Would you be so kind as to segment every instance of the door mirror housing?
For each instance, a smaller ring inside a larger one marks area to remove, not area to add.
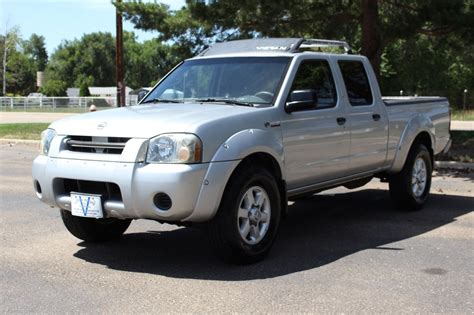
[[[137,102],[139,102],[145,97],[148,92],[149,91],[143,90],[142,90],[138,93],[137,98]]]
[[[317,107],[317,94],[316,90],[312,89],[308,89],[306,90],[295,90],[290,93],[288,100],[285,105],[285,112],[289,113],[297,111],[313,109]]]

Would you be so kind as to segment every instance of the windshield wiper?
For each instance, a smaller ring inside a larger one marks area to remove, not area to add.
[[[141,102],[141,104],[150,103],[184,103],[184,101],[183,100],[175,99],[167,99],[156,98],[152,99]]]
[[[253,103],[239,101],[235,99],[231,99],[221,98],[223,99],[217,98],[208,98],[206,99],[197,99],[194,101],[199,102],[220,102],[228,104],[243,106],[255,107]]]

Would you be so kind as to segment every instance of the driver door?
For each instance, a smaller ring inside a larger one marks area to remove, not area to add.
[[[290,92],[296,90],[314,89],[317,93],[318,100],[315,108],[285,114],[281,121],[288,189],[295,189],[344,176],[348,170],[350,147],[350,133],[345,121],[345,108],[338,98],[329,59],[307,59],[302,60],[295,75]]]

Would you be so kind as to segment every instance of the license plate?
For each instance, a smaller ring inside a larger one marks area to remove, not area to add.
[[[103,218],[103,214],[101,200],[101,195],[86,194],[80,193],[71,192],[71,211],[72,215],[76,216],[92,218]]]

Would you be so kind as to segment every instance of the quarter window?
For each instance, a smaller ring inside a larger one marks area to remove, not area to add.
[[[370,105],[373,103],[373,99],[368,78],[362,62],[356,61],[346,61],[342,60],[338,62],[344,81],[349,101],[352,106],[359,106]]]
[[[334,82],[331,70],[327,61],[323,60],[305,60],[300,64],[292,85],[291,91],[298,90],[305,90],[312,89],[316,90],[318,100],[317,109],[324,108],[335,107],[337,100],[337,96]]]

